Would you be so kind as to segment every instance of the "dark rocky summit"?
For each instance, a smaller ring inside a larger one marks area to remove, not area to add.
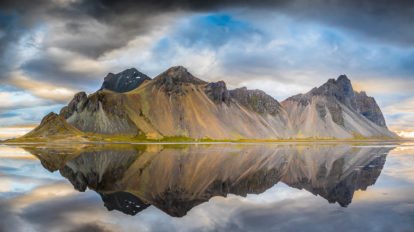
[[[130,91],[136,88],[140,85],[146,80],[151,80],[151,78],[135,69],[136,68],[131,68],[116,74],[110,73],[104,78],[104,81],[100,90],[106,89],[121,93]]]
[[[168,93],[170,93],[183,94],[182,87],[183,85],[190,84],[206,84],[208,83],[204,81],[195,77],[185,68],[181,66],[175,66],[170,68],[156,77],[154,79],[155,84],[160,87],[161,87]]]
[[[134,195],[130,193],[126,192],[116,192],[114,193],[99,193],[104,203],[104,206],[109,210],[107,211],[117,210],[124,213],[128,215],[132,215],[133,216],[152,205],[146,204],[140,199]]]

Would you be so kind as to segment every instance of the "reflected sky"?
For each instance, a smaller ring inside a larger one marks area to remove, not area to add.
[[[414,145],[408,144],[390,144],[386,146],[370,145],[320,145],[284,146],[262,145],[169,146],[110,147],[63,148],[29,147],[20,148],[0,146],[0,231],[305,231],[356,231],[410,231],[414,226]],[[131,194],[147,207],[132,216],[119,209],[108,210],[108,199],[101,196],[111,197],[109,203],[115,200],[133,200],[126,193]],[[344,191],[352,194],[351,203],[341,206],[338,200]],[[332,204],[332,190],[336,199]]]

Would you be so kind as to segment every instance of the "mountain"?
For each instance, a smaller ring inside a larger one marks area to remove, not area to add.
[[[339,138],[343,139],[354,138],[393,138],[397,136],[388,130],[382,113],[374,98],[370,97],[364,92],[354,92],[351,82],[344,74],[337,79],[331,79],[325,84],[306,93],[290,97],[281,103],[261,90],[250,90],[245,87],[229,90],[224,81],[206,82],[194,76],[184,67],[177,66],[170,68],[153,79],[133,68],[116,74],[111,73],[107,75],[101,88],[96,92],[88,95],[84,92],[77,93],[67,106],[62,108],[59,115],[70,125],[83,133],[83,138],[93,137],[98,140],[102,137],[115,137],[119,140],[168,139],[207,139],[220,140],[265,139],[271,140],[297,138]],[[30,133],[30,137],[37,137],[37,133]]]
[[[167,145],[142,145],[138,146],[126,145],[115,149],[112,144],[87,148],[85,151],[74,150],[75,155],[67,155],[68,149],[58,153],[56,147],[45,147],[37,148],[32,146],[24,148],[40,159],[43,166],[50,171],[58,170],[63,177],[67,178],[78,191],[84,191],[88,188],[98,193],[109,210],[118,210],[127,214],[134,215],[152,205],[172,216],[181,217],[194,207],[216,196],[260,194],[280,182],[297,189],[302,189],[319,196],[331,203],[338,203],[342,208],[351,204],[355,190],[364,190],[375,183],[382,170],[388,153],[392,148],[371,147],[344,145],[327,145],[323,146],[313,145],[273,145],[265,146],[252,144],[247,146],[220,144],[215,146],[201,145],[194,146],[188,145],[177,146]]]
[[[332,138],[388,137],[396,137],[396,135],[388,130],[382,113],[374,98],[367,96],[365,92],[360,92],[354,91],[350,80],[344,74],[335,79],[331,79],[326,83],[319,87],[313,89],[305,94],[299,94],[285,100],[281,103],[288,114],[291,121],[294,126],[294,133],[297,137]]]

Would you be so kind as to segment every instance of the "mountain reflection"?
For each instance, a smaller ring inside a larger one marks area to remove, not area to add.
[[[382,170],[387,154],[393,148],[381,147],[356,147],[348,145],[227,145],[116,145],[88,146],[72,148],[68,147],[24,147],[28,151],[38,157],[45,168],[52,172],[58,170],[62,176],[69,180],[77,191],[84,191],[88,188],[97,192],[101,197],[107,210],[117,210],[130,215],[134,215],[152,205],[172,216],[181,217],[194,207],[216,196],[225,196],[229,193],[242,196],[262,193],[280,181],[294,188],[303,189],[324,198],[331,203],[337,203],[343,207],[350,204],[356,190],[364,190],[375,183]]]

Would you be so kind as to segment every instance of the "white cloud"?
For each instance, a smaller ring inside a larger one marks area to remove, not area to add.
[[[53,85],[49,83],[33,80],[27,76],[23,73],[18,71],[12,73],[9,82],[13,85],[22,89],[28,92],[37,97],[50,100],[61,102],[66,102],[70,100],[77,91],[67,88]],[[34,98],[32,97],[27,97],[28,102]]]
[[[0,92],[0,110],[11,109],[30,107],[36,106],[43,105],[47,104],[47,101],[44,100],[34,96],[29,93],[20,91],[14,91],[12,92]]]

